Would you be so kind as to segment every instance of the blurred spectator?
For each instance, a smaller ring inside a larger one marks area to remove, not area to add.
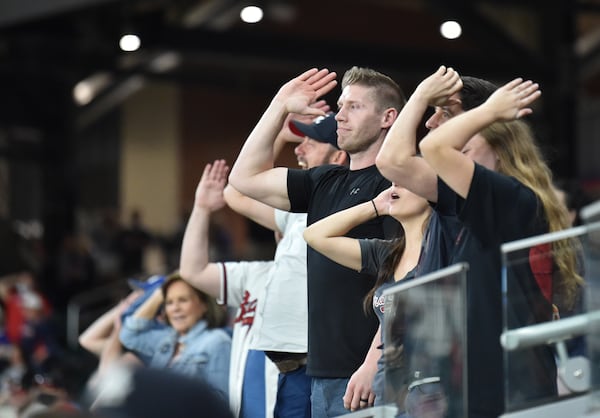
[[[90,398],[96,400],[92,408],[95,416],[106,418],[162,418],[166,417],[189,418],[203,417],[218,418],[233,418],[225,400],[203,381],[162,369],[129,368],[119,365],[103,376],[100,384],[91,389]]]
[[[15,394],[21,393],[21,383],[27,371],[27,367],[21,351],[19,347],[13,344],[5,343],[2,346],[1,355],[2,363],[0,375],[0,405],[5,405],[10,404],[10,400],[14,400]]]
[[[28,288],[33,287],[33,276],[27,272],[5,276],[0,282],[0,296],[4,311],[4,330],[6,338],[12,343],[19,343],[21,338],[23,324],[25,320],[24,313],[22,294],[27,292]],[[50,312],[49,306],[47,306],[47,313]]]
[[[21,385],[27,395],[25,404],[20,407],[20,418],[37,417],[42,411],[71,412],[78,411],[79,406],[74,400],[78,398],[81,384],[76,377],[76,365],[61,361],[53,361],[47,368],[43,374],[36,373],[32,371],[27,372],[22,380]]]
[[[16,276],[3,295],[6,312],[6,320],[5,327],[7,340],[21,349],[23,357],[28,369],[41,373],[45,371],[47,362],[60,357],[63,353],[56,339],[56,332],[51,323],[51,309],[50,305],[42,293],[37,289],[33,275],[29,273],[22,273]],[[5,280],[4,286],[8,285]]]
[[[133,364],[142,364],[142,360],[132,352],[125,350],[120,341],[119,335],[122,325],[123,314],[127,309],[131,307],[135,300],[141,298],[144,293],[142,290],[136,290],[131,292],[128,296],[110,309],[94,321],[79,337],[79,342],[82,347],[99,358],[98,373],[101,373],[116,361],[122,361],[129,362]],[[148,291],[148,295],[152,294]]]
[[[19,417],[23,418],[37,416],[40,411],[60,411],[64,413],[78,410],[80,406],[73,400],[80,397],[80,392],[84,382],[78,371],[78,364],[55,359],[46,362],[46,367],[43,373],[27,368],[20,354],[18,347],[14,352],[14,365],[2,374],[2,392],[0,398],[0,417]]]
[[[222,393],[223,398],[227,399],[229,364],[231,345],[231,337],[221,327],[224,321],[225,311],[217,305],[215,299],[189,285],[177,274],[171,274],[163,286],[155,289],[147,300],[137,308],[134,314],[125,319],[120,334],[121,344],[146,358],[151,358],[149,366],[156,368],[169,368],[179,373],[200,378],[206,381]],[[157,321],[156,316],[164,302],[167,324]]]

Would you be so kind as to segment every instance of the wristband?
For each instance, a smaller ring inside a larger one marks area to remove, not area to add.
[[[376,217],[379,217],[380,216],[376,207],[374,200],[371,200],[371,202],[373,206],[375,211]]]

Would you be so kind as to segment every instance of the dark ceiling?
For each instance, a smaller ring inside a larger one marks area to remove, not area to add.
[[[443,63],[455,67],[461,72],[503,82],[520,75],[540,81],[544,92],[544,118],[557,125],[547,128],[556,137],[549,142],[565,148],[562,170],[568,172],[575,163],[570,147],[557,138],[571,138],[575,115],[568,113],[580,94],[595,94],[600,76],[600,1],[582,0],[453,0],[257,0],[266,10],[265,20],[257,24],[245,24],[239,21],[239,11],[246,1],[226,0],[2,0],[0,9],[0,128],[31,127],[42,131],[77,127],[114,105],[125,95],[120,88],[140,76],[146,79],[166,79],[183,83],[203,83],[236,89],[274,89],[285,80],[309,67],[328,67],[341,73],[351,65],[369,66],[390,74],[408,91],[422,78]],[[110,76],[110,83],[102,94],[87,106],[77,107],[72,100],[72,88],[78,81],[99,73]],[[142,48],[136,53],[123,53],[117,48],[118,39],[124,30],[133,30],[141,36]],[[445,40],[439,34],[439,24],[450,17],[463,25],[463,36],[457,40]],[[161,59],[173,64],[168,70],[156,68]]]

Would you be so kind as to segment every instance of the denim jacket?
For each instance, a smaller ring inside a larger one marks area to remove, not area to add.
[[[151,358],[149,366],[156,368],[169,368],[176,372],[195,377],[200,377],[221,392],[226,400],[228,396],[228,383],[231,341],[230,336],[222,329],[207,329],[207,321],[201,320],[184,335],[180,337],[172,327],[155,321],[129,316],[125,321],[120,333],[120,340],[123,345],[145,357]],[[170,364],[177,342],[183,343],[184,347],[175,360]]]

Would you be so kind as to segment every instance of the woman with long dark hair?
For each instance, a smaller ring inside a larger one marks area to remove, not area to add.
[[[383,403],[384,360],[381,351],[383,339],[382,329],[384,306],[383,291],[401,280],[407,280],[442,267],[436,256],[444,252],[450,252],[458,229],[451,226],[457,224],[453,218],[441,218],[434,214],[428,201],[404,188],[394,185],[382,192],[374,199],[333,214],[311,225],[305,230],[304,237],[309,246],[337,263],[360,272],[376,275],[377,279],[372,288],[363,301],[366,310],[373,309],[381,324],[365,361],[356,373],[367,373],[373,381],[373,388],[363,388],[359,408]],[[397,238],[389,240],[352,238],[351,230],[358,225],[368,222],[382,215],[390,215],[401,224],[402,230]],[[436,248],[432,252],[431,242],[426,238],[431,235],[439,237],[435,242]],[[345,399],[345,406],[352,410],[358,408]],[[360,301],[348,301],[348,303],[360,303]],[[440,228],[439,224],[444,224],[445,228]]]

